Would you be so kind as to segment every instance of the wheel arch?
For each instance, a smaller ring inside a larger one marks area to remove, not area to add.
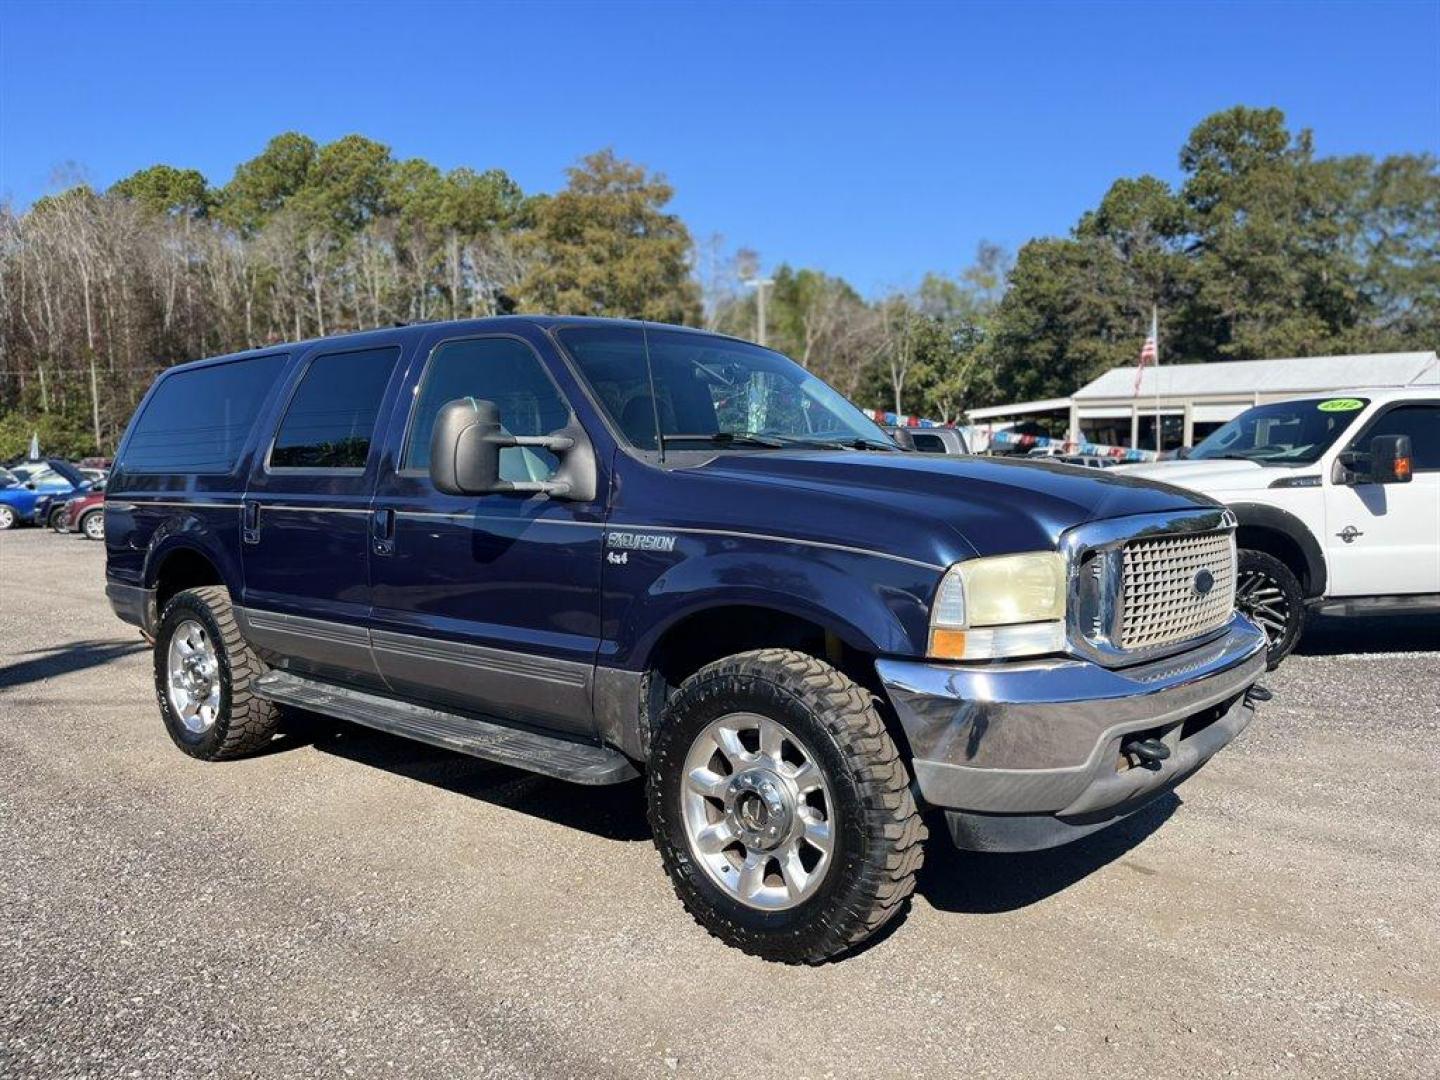
[[[1295,573],[1306,599],[1323,596],[1328,583],[1327,569],[1321,545],[1312,532],[1296,515],[1274,506],[1241,503],[1230,507],[1237,517],[1236,547],[1262,551],[1282,561]]]
[[[235,590],[232,585],[233,577],[227,574],[228,560],[218,544],[207,543],[190,533],[171,533],[156,539],[147,558],[144,577],[145,588],[154,591],[156,616],[163,614],[166,603],[177,593],[186,589],[207,585],[221,585],[229,588],[233,597]]]

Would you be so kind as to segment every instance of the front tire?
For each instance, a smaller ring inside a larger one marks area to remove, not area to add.
[[[708,665],[685,682],[666,708],[653,740],[647,788],[653,836],[680,900],[701,925],[723,941],[753,955],[788,963],[821,963],[861,943],[901,912],[913,888],[927,833],[911,794],[909,774],[879,715],[873,695],[824,662],[797,651],[770,649],[739,654]]]
[[[271,741],[279,724],[279,708],[254,694],[252,686],[265,667],[239,634],[227,590],[222,586],[207,586],[179,592],[169,601],[157,627],[154,648],[154,679],[161,715],[171,739],[184,753],[202,760],[217,761],[243,756],[261,749]]]
[[[50,529],[58,533],[63,533],[68,532],[67,522],[67,512],[65,506],[59,506],[50,511],[47,517],[47,524]]]
[[[0,531],[11,529],[15,526],[17,520],[14,511],[11,507],[4,505],[0,505]]]
[[[1303,631],[1305,620],[1304,596],[1299,581],[1287,565],[1277,558],[1262,551],[1243,549],[1238,552],[1236,606],[1258,624],[1265,633],[1268,641],[1267,668],[1274,671],[1295,647]]]

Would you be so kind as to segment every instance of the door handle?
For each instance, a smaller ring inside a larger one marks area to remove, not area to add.
[[[394,510],[389,508],[372,511],[372,549],[376,555],[390,555],[394,553],[395,524],[396,519]]]
[[[242,542],[250,544],[255,544],[259,542],[259,517],[260,505],[257,501],[245,500],[242,507]]]

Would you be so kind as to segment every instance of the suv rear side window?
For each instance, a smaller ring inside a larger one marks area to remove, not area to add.
[[[260,409],[286,361],[285,354],[256,357],[178,372],[165,376],[134,423],[121,465],[128,472],[222,474],[230,472],[236,465]]]
[[[1408,435],[1411,441],[1414,471],[1440,471],[1440,404],[1430,403],[1403,404],[1392,408],[1379,417],[1360,440],[1363,445],[1356,449],[1368,450],[1369,440],[1376,436],[1389,435]]]
[[[570,410],[530,346],[511,338],[477,338],[443,342],[433,353],[423,377],[410,426],[404,468],[424,471],[429,467],[431,434],[440,407],[464,396],[496,403],[504,431],[517,436],[548,435],[568,425]],[[506,447],[500,452],[500,475],[503,480],[519,482],[547,480],[559,463],[553,454],[537,447]]]
[[[398,347],[381,348],[319,355],[311,362],[286,411],[272,447],[269,464],[271,468],[312,469],[364,469],[386,387],[401,351]]]

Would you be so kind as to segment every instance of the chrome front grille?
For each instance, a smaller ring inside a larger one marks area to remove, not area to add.
[[[1143,650],[1189,640],[1224,626],[1233,614],[1235,589],[1235,545],[1231,530],[1154,536],[1129,541],[1122,547],[1118,634],[1114,643],[1124,651]]]

